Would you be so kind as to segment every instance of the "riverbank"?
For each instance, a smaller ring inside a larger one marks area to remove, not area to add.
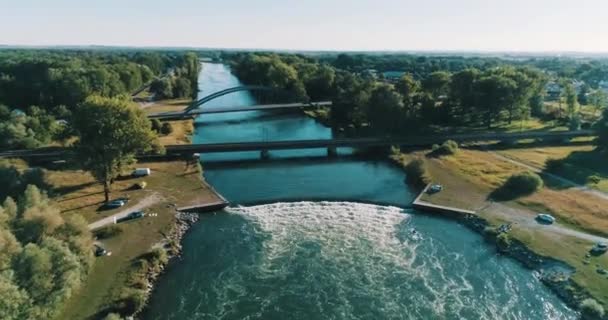
[[[137,207],[145,213],[144,217],[104,228],[95,232],[99,236],[101,230],[108,230],[103,238],[98,236],[97,243],[112,254],[96,258],[95,262],[81,290],[69,301],[58,319],[76,319],[103,318],[107,313],[114,312],[126,315],[134,314],[143,307],[151,291],[153,283],[171,257],[179,254],[181,238],[192,221],[192,215],[185,215],[176,211],[177,207],[222,201],[212,188],[201,181],[202,177],[199,167],[193,161],[141,162],[139,166],[150,167],[152,174],[147,177],[132,179],[119,179],[114,183],[112,198],[124,197],[130,200],[124,208],[104,211],[97,210],[103,202],[102,187],[86,172],[68,169],[47,171],[47,179],[55,191],[54,199],[59,205],[63,215],[77,214],[82,216],[90,223],[111,216],[117,211]],[[152,195],[156,196],[158,200],[140,209],[138,203]],[[145,181],[147,185],[144,190],[136,190],[131,186]]]
[[[433,195],[424,194],[421,198],[425,201],[437,205],[450,206],[477,211],[475,216],[465,215],[457,219],[503,248],[503,252],[535,270],[542,269],[546,261],[561,261],[575,270],[569,277],[557,272],[541,278],[547,285],[571,307],[578,308],[581,301],[591,296],[605,306],[608,302],[608,277],[598,273],[598,269],[605,269],[608,264],[606,255],[594,257],[587,254],[598,237],[579,231],[566,221],[565,225],[546,226],[538,224],[534,219],[539,206],[548,207],[563,202],[560,197],[572,199],[571,190],[555,190],[547,187],[534,196],[526,197],[535,199],[536,206],[529,198],[499,203],[488,200],[490,193],[512,174],[523,170],[509,162],[480,151],[460,150],[456,155],[439,158],[425,157],[429,150],[391,156],[392,160],[401,166],[416,158],[423,159],[433,182],[442,183],[444,190]],[[581,207],[595,205],[602,200],[582,198],[576,203]],[[505,236],[498,237],[497,227],[508,224],[512,227]],[[560,224],[565,220],[557,218]]]

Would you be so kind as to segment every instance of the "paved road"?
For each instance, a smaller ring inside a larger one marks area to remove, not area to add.
[[[119,219],[124,218],[130,213],[135,211],[139,211],[149,207],[159,202],[161,198],[158,194],[154,193],[144,198],[134,205],[128,207],[112,215],[105,218],[99,220],[88,225],[89,230],[95,230],[114,223],[114,219]]]
[[[410,147],[422,147],[444,142],[446,140],[450,139],[460,143],[476,141],[492,141],[496,140],[507,141],[523,139],[554,139],[561,140],[587,136],[592,136],[596,133],[588,129],[579,131],[545,132],[499,133],[453,134],[426,136],[392,137],[360,138],[327,139],[307,140],[275,141],[240,142],[201,144],[175,145],[165,145],[166,155],[183,155],[195,153],[232,152],[248,151],[305,149],[350,147],[354,148],[399,146]],[[29,158],[39,157],[47,159],[60,156],[70,149],[55,147],[23,150],[11,150],[0,152],[0,158],[18,157]]]
[[[477,210],[482,211],[490,212],[494,215],[502,216],[506,220],[516,224],[516,226],[523,226],[528,229],[532,229],[552,233],[559,235],[575,237],[584,240],[592,242],[608,242],[608,238],[601,237],[572,229],[558,224],[546,225],[538,223],[535,219],[535,214],[525,210],[521,210],[496,202],[492,202]]]

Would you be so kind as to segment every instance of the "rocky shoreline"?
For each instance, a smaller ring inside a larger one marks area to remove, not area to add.
[[[164,240],[156,245],[159,246],[166,252],[167,257],[166,261],[162,261],[158,269],[151,269],[147,272],[146,277],[148,285],[146,292],[145,301],[143,307],[130,317],[126,319],[137,319],[145,310],[148,306],[149,300],[156,287],[155,285],[157,280],[165,271],[168,265],[174,261],[181,259],[182,245],[181,243],[183,238],[192,226],[200,220],[200,217],[198,213],[176,211],[175,216],[175,222],[173,227],[171,233],[166,236]]]
[[[542,256],[533,251],[520,241],[511,237],[509,246],[505,249],[501,249],[498,244],[497,235],[500,233],[488,232],[491,227],[487,220],[474,215],[465,215],[457,219],[470,229],[480,234],[488,241],[496,245],[499,253],[514,259],[527,268],[536,272],[539,280],[560,298],[565,304],[574,309],[578,310],[582,301],[588,298],[593,298],[586,290],[571,279],[570,275],[576,271],[573,267],[564,262],[551,257]],[[564,271],[569,268],[570,272]]]

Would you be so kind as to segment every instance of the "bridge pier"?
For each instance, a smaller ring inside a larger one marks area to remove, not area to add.
[[[327,156],[330,157],[336,157],[338,155],[337,150],[337,148],[335,147],[328,147],[327,150]]]
[[[260,155],[261,159],[266,160],[270,158],[270,155],[269,150],[264,150],[264,149],[260,151]]]

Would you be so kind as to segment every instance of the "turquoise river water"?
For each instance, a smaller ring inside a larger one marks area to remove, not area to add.
[[[224,211],[204,216],[184,238],[183,259],[171,265],[159,281],[143,318],[148,319],[576,319],[576,313],[568,308],[537,279],[533,273],[508,258],[502,257],[477,234],[455,222],[418,213],[408,208],[415,194],[403,183],[404,173],[385,161],[364,160],[349,156],[327,159],[324,150],[271,152],[271,160],[261,161],[258,153],[203,155],[205,178],[234,205]],[[197,119],[194,142],[258,141],[263,140],[331,138],[331,130],[296,112],[265,111],[210,115]],[[205,63],[198,82],[203,95],[240,84],[225,65]],[[210,102],[214,106],[250,105],[255,102],[248,92],[240,92]]]

